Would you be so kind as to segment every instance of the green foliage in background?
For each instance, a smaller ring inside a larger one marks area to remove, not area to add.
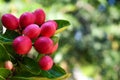
[[[0,5],[0,15],[4,14],[5,13],[12,13],[19,17],[21,13],[22,13],[26,11],[32,11],[36,9],[37,8],[41,8],[45,9],[46,13],[48,14],[47,19],[65,19],[69,20],[72,25],[68,30],[63,32],[62,34],[57,34],[61,37],[60,39],[59,48],[57,52],[55,54],[56,56],[53,55],[54,58],[56,62],[63,66],[67,66],[67,70],[72,73],[74,68],[79,65],[79,66],[85,75],[93,78],[96,80],[98,80],[98,78],[102,80],[119,80],[120,78],[120,4],[119,6],[120,2],[119,0],[113,0],[114,2],[110,2],[111,0],[9,0],[12,2],[4,2],[7,0],[1,0]],[[75,80],[75,76],[72,76],[71,79]],[[57,56],[62,57],[58,60]],[[0,30],[2,30],[2,27],[0,27]]]

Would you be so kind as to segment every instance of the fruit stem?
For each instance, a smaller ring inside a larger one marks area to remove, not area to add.
[[[37,63],[42,56],[41,54],[38,54],[36,58]]]
[[[0,43],[10,45],[13,43],[11,42],[0,42]]]

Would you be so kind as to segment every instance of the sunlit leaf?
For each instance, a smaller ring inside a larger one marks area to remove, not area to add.
[[[65,20],[54,20],[56,21],[58,25],[58,29],[63,28],[61,27],[69,26],[70,25],[69,21]]]
[[[62,27],[64,28],[57,29],[55,33],[56,34],[60,33],[67,29],[69,27]]]
[[[0,78],[4,80],[7,80],[3,78],[7,78],[11,73],[11,71],[7,69],[3,68],[0,68]]]
[[[70,74],[67,74],[58,78],[52,78],[52,79],[40,77],[13,77],[9,80],[65,80],[69,78],[70,76]]]

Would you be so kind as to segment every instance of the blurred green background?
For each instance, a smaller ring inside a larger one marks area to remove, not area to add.
[[[35,10],[36,9],[41,8],[45,10],[47,19],[45,20],[52,19],[64,19],[70,21],[71,25],[71,26],[68,27],[67,31],[62,32],[60,35],[59,48],[55,54],[54,59],[54,61],[60,65],[68,72],[72,74],[69,80],[120,80],[120,0],[0,0],[0,16],[6,13],[11,13],[17,16],[18,17],[24,12],[30,11],[31,12]],[[1,26],[0,29],[2,30]]]

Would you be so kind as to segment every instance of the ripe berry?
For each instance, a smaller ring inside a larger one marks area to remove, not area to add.
[[[53,42],[50,38],[46,37],[41,37],[39,38],[35,41],[34,46],[37,51],[42,54],[48,54],[52,48],[53,44]]]
[[[13,48],[17,54],[23,55],[28,53],[32,47],[32,43],[29,37],[25,36],[20,36],[16,38],[13,42]]]
[[[53,36],[56,30],[56,24],[54,22],[50,21],[46,22],[45,23],[41,25],[41,35],[44,36],[49,37]]]
[[[58,25],[56,21],[52,20],[48,20],[47,22],[53,22],[55,24],[56,30],[58,27]]]
[[[18,20],[14,15],[10,14],[4,14],[1,19],[2,23],[4,26],[5,27],[10,30],[14,30],[18,28],[19,27],[19,23]]]
[[[28,25],[23,31],[23,33],[26,37],[27,36],[32,39],[33,39],[37,38],[40,34],[41,28],[39,28],[39,26],[35,24],[30,24],[32,25]]]
[[[39,65],[42,70],[46,70],[46,71],[51,69],[53,65],[53,61],[51,57],[49,56],[43,56],[39,61]]]
[[[41,25],[45,22],[45,13],[42,9],[38,9],[33,12],[33,13],[35,16],[36,17],[35,22],[36,24]]]
[[[35,20],[35,18],[34,14],[33,14],[29,12],[26,12],[21,15],[19,20],[20,24],[21,27],[24,28],[31,24],[34,24]]]
[[[5,68],[9,70],[12,70],[13,69],[13,65],[11,61],[6,61],[4,65]]]
[[[52,49],[50,50],[50,54],[54,53],[58,48],[58,43],[55,43],[57,44],[53,45]]]

